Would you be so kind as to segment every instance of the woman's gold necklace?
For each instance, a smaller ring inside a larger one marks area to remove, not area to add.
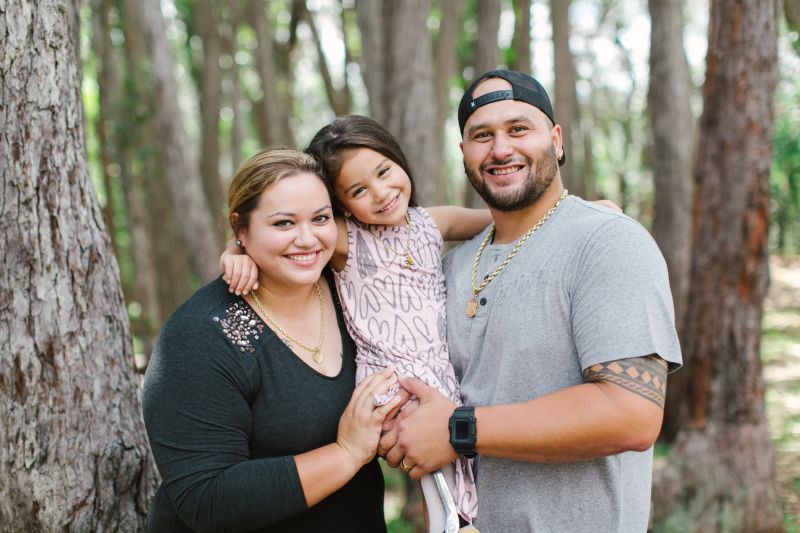
[[[479,248],[473,262],[471,282],[473,296],[468,300],[466,308],[466,316],[470,318],[476,316],[478,308],[478,303],[477,296],[508,264],[528,238],[546,222],[552,215],[561,202],[566,198],[568,191],[564,190],[558,201],[542,216],[542,218],[519,239],[509,254],[505,259],[492,273],[485,277],[481,285],[476,287],[477,272],[482,252],[493,237],[495,232],[495,225],[493,224]]]
[[[321,351],[324,339],[325,329],[325,309],[323,292],[318,282],[315,282],[314,287],[319,297],[321,322],[320,327],[320,339],[317,347],[310,347],[301,342],[284,330],[266,311],[262,305],[255,291],[251,290],[251,294],[258,308],[273,328],[279,332],[285,338],[307,351],[312,352],[312,358],[315,363],[322,364],[324,360],[324,356]]]
[[[401,257],[404,259],[402,265],[410,269],[415,263],[409,251],[410,239],[413,229],[408,212],[407,212],[405,217],[407,229],[407,233],[405,242],[402,252],[397,250],[386,242],[383,238],[378,238],[378,241],[388,250],[396,255]]]

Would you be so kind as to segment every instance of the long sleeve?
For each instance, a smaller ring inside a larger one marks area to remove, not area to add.
[[[240,531],[258,529],[283,521],[307,509],[293,456],[254,459],[250,457],[250,437],[253,423],[250,406],[259,388],[258,368],[252,353],[236,351],[220,332],[210,328],[204,318],[183,313],[169,321],[163,330],[147,371],[143,393],[143,413],[153,453],[169,499],[181,520],[194,531]]]

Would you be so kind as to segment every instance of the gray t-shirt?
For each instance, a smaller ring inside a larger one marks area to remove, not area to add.
[[[521,402],[582,383],[582,370],[596,363],[657,353],[674,371],[681,363],[680,348],[674,326],[674,315],[665,262],[652,238],[641,225],[624,215],[571,196],[564,200],[550,219],[530,237],[500,275],[480,293],[477,316],[469,319],[464,312],[471,293],[471,272],[474,256],[488,229],[448,254],[444,264],[447,283],[447,340],[465,405],[482,406]],[[478,456],[477,477],[479,503],[477,527],[483,532],[646,532],[649,511],[653,449],[646,452],[628,452],[593,460],[562,464],[533,463]],[[509,253],[513,244],[486,246],[478,268],[478,283],[498,266]]]

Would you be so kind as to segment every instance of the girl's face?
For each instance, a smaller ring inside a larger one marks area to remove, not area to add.
[[[334,191],[337,198],[346,211],[362,223],[376,225],[397,226],[405,223],[411,192],[411,182],[405,171],[395,162],[379,153],[367,148],[360,148],[351,151],[344,163],[335,184]]]
[[[337,229],[334,221],[330,196],[321,178],[311,173],[302,173],[279,180],[262,192],[256,209],[251,213],[248,227],[236,237],[242,240],[247,253],[259,267],[261,283],[265,285],[275,284],[286,286],[312,284],[318,280],[323,269],[333,254],[337,237]]]

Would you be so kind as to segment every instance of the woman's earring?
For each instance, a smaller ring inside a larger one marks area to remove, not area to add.
[[[243,247],[243,244],[241,240],[237,239],[233,242],[235,242],[236,246],[241,247],[239,248]]]
[[[346,218],[349,218],[353,215],[348,211],[344,211],[344,213],[343,213]]]

